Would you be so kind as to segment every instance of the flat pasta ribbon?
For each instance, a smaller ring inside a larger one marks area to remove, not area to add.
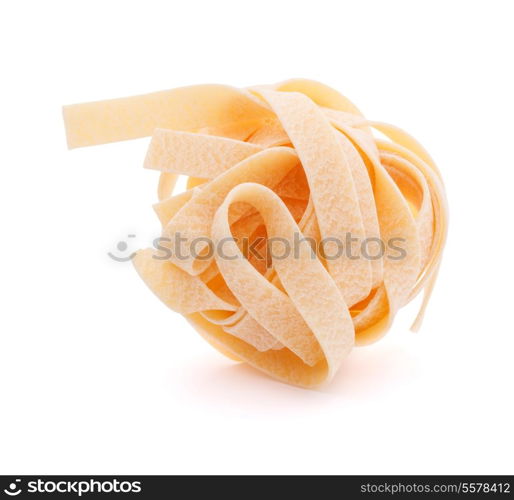
[[[295,79],[273,85],[238,89],[221,85],[199,85],[133,97],[63,107],[69,148],[74,148],[152,135],[144,166],[159,171],[158,202],[153,206],[162,225],[162,239],[158,250],[151,248],[137,252],[132,262],[142,279],[168,307],[184,315],[197,331],[220,352],[235,360],[243,360],[281,381],[312,388],[332,378],[354,345],[364,345],[376,341],[388,330],[397,311],[423,290],[425,295],[413,328],[418,330],[435,283],[446,238],[448,211],[442,176],[427,152],[413,137],[395,126],[367,120],[353,103],[333,89],[315,81]],[[173,195],[179,175],[187,176],[187,190]]]

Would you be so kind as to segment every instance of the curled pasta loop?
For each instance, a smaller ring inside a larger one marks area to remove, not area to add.
[[[156,256],[156,249],[139,250],[133,260],[137,272],[162,302],[185,317],[204,338],[228,357],[246,362],[284,382],[312,388],[332,378],[354,345],[373,343],[388,331],[397,312],[423,290],[424,299],[412,329],[419,328],[437,277],[447,234],[448,208],[441,173],[423,146],[405,131],[385,123],[367,120],[354,104],[338,92],[316,81],[297,79],[272,85],[238,89],[221,85],[198,85],[140,96],[64,107],[64,115],[69,147],[79,147],[152,135],[144,166],[160,172],[157,202],[153,207],[162,225],[162,249],[169,250],[164,258]],[[178,176],[187,176],[187,190],[173,195]],[[180,234],[179,248],[171,243]]]

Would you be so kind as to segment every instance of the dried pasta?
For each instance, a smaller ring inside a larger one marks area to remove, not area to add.
[[[414,138],[395,126],[367,120],[356,106],[338,92],[316,81],[297,79],[271,85],[240,89],[219,85],[199,85],[133,97],[63,107],[69,148],[152,136],[144,166],[159,171],[158,202],[153,206],[162,225],[163,247],[169,250],[163,258],[154,247],[137,252],[132,262],[140,276],[163,303],[183,315],[210,344],[232,359],[244,361],[280,380],[304,387],[314,387],[332,378],[354,345],[364,345],[376,341],[388,330],[397,311],[424,290],[424,299],[412,329],[419,328],[438,273],[447,232],[447,204],[441,175],[428,153]],[[188,176],[187,189],[181,193],[173,193],[179,175]],[[171,243],[180,234],[180,248],[180,252]]]

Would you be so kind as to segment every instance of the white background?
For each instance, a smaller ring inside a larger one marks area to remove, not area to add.
[[[0,323],[0,474],[83,473],[343,473],[513,473],[513,432],[514,330],[512,324],[513,106],[512,50],[514,46],[512,2],[506,1],[254,1],[81,2],[2,2],[0,17],[1,74],[0,115],[1,302]],[[136,94],[196,83],[225,83],[238,86],[273,82],[292,77],[314,78],[337,88],[355,102],[368,117],[397,124],[419,137],[435,158],[445,175],[451,211],[450,235],[441,275],[420,334],[408,332],[418,301],[401,312],[388,336],[375,345],[354,350],[331,386],[310,392],[278,383],[245,366],[233,364],[211,349],[178,315],[166,309],[141,282],[130,265],[113,262],[105,255],[130,233],[137,234],[131,247],[146,246],[160,229],[152,210],[158,173],[141,168],[148,139],[67,151],[61,114],[63,104]]]

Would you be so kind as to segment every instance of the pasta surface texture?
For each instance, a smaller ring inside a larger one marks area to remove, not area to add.
[[[315,81],[296,79],[272,85],[238,89],[221,85],[200,85],[126,98],[63,107],[69,148],[152,136],[143,166],[160,172],[157,201],[154,208],[162,226],[163,248],[139,250],[132,261],[141,278],[165,305],[184,316],[211,345],[233,360],[244,361],[283,382],[313,388],[332,378],[354,345],[371,344],[387,332],[397,311],[423,291],[425,297],[412,329],[419,328],[437,276],[446,237],[448,212],[442,176],[428,153],[413,137],[395,126],[366,119],[353,103],[333,89]],[[186,191],[173,193],[178,176],[188,176]],[[180,234],[179,248],[174,242]]]

